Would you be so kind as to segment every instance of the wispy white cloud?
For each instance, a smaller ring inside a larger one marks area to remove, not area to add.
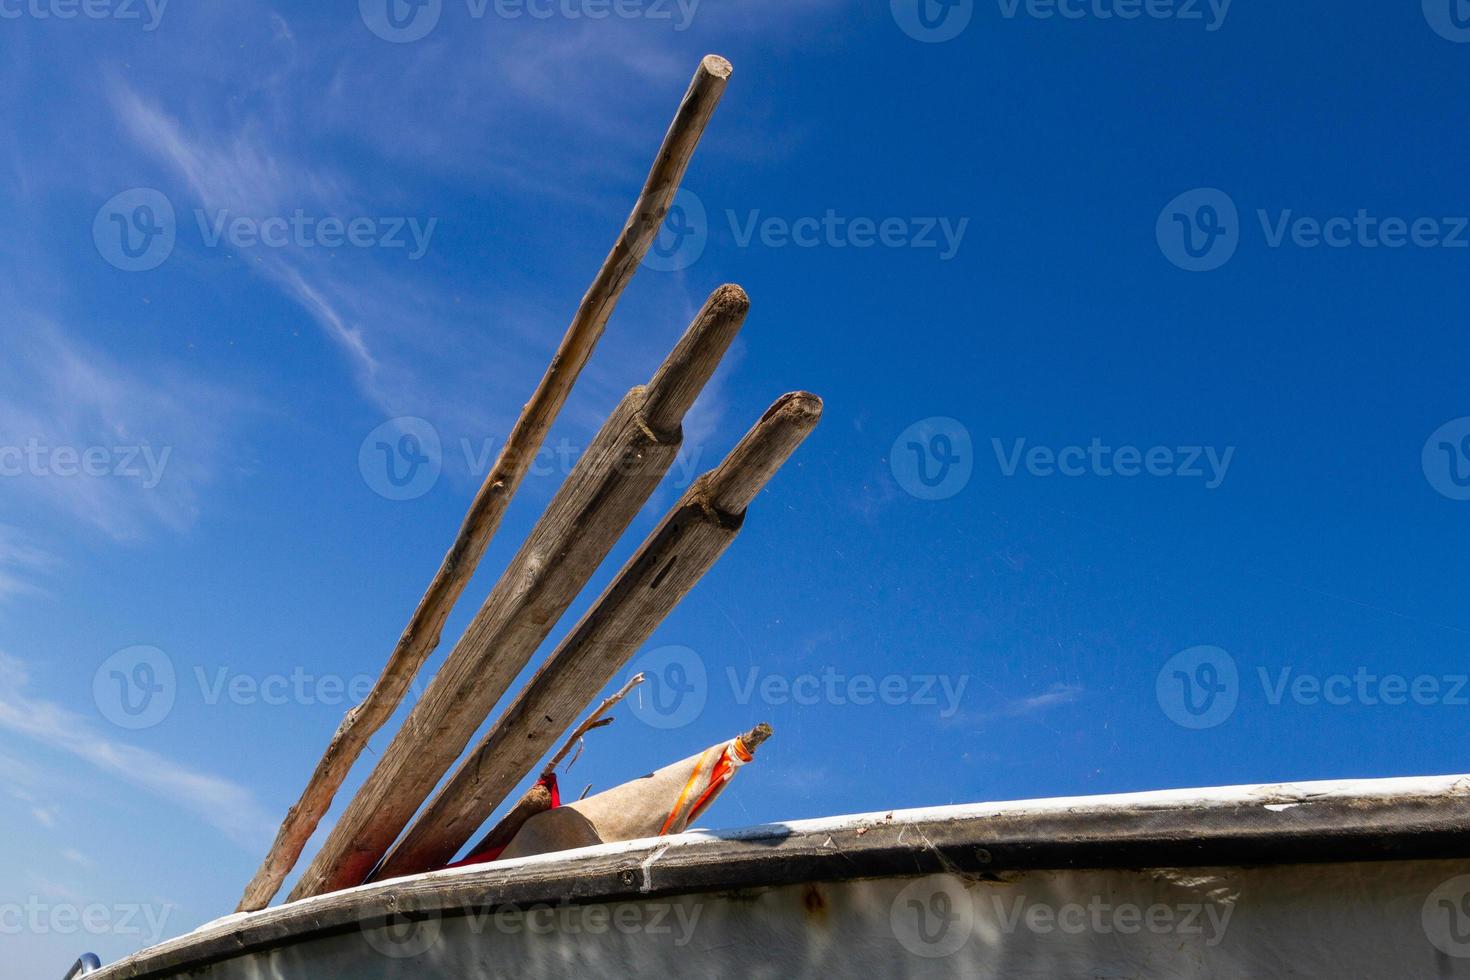
[[[1080,685],[1056,683],[1044,693],[1017,699],[1003,706],[1000,712],[1004,717],[1021,717],[1077,701],[1084,694],[1084,688]]]
[[[508,284],[460,290],[450,269],[392,262],[383,256],[356,254],[344,262],[327,248],[255,248],[248,267],[294,301],[342,353],[362,395],[388,416],[411,414],[429,418],[449,436],[482,437],[505,430],[542,371],[573,305],[530,296]],[[382,214],[391,189],[363,187],[320,161],[303,161],[271,138],[272,129],[253,116],[232,120],[222,127],[192,124],[193,115],[178,118],[122,83],[112,99],[119,121],[138,147],[177,175],[191,199],[174,202],[182,223],[196,223],[198,215],[290,215],[299,210],[313,216]],[[590,365],[581,389],[605,408],[638,380],[632,365],[642,360],[650,335],[623,342]],[[695,425],[713,429],[724,406],[717,392],[721,377],[692,419]],[[678,284],[671,307],[691,315],[698,306]],[[583,428],[595,428],[602,418],[576,419]],[[491,392],[492,398],[465,398],[464,392]],[[638,159],[646,167],[649,148],[644,146]],[[534,170],[555,169],[542,159]]]
[[[92,859],[80,851],[74,848],[65,848],[60,852],[63,859],[79,867],[86,869],[95,869],[97,865]]]
[[[44,828],[51,829],[57,825],[57,819],[60,813],[59,808],[44,802],[28,790],[13,786],[10,790],[10,795],[26,807],[33,819]]]
[[[109,775],[155,795],[170,804],[186,808],[239,843],[258,847],[273,832],[274,820],[248,789],[225,779],[192,770],[154,752],[113,741],[85,717],[56,704],[25,694],[30,678],[25,662],[0,652],[0,729],[39,743],[42,747],[72,755]]]
[[[26,874],[26,879],[32,888],[41,895],[54,901],[63,901],[78,906],[90,904],[94,900],[92,896],[53,879],[47,876],[38,874],[33,871]]]
[[[20,529],[0,523],[0,601],[16,596],[40,596],[48,594],[37,580],[60,565],[60,560],[33,544],[29,535]]]
[[[250,31],[258,65],[225,99],[214,97],[213,60],[235,54],[206,30],[189,53],[175,53],[174,73],[197,83],[159,87],[148,73],[116,73],[108,78],[109,110],[126,143],[178,181],[167,185],[182,226],[194,224],[194,209],[264,217],[294,213],[349,215],[425,214],[410,179],[436,200],[514,198],[516,208],[547,201],[613,236],[701,49],[695,37],[815,23],[837,0],[752,0],[741,4],[702,3],[689,34],[644,21],[566,22],[551,31],[529,19],[457,22],[447,9],[440,30],[419,45],[363,44],[367,29],[350,17],[338,22],[299,12],[280,14],[252,1],[227,19],[200,11],[190,22],[194,29],[226,24]],[[228,269],[248,269],[290,298],[337,348],[363,397],[387,416],[411,414],[431,419],[449,441],[500,436],[535,383],[585,281],[560,281],[566,268],[595,269],[601,244],[576,236],[537,245],[552,252],[538,265],[518,264],[514,278],[487,275],[466,288],[463,244],[416,264],[400,263],[379,252],[335,255],[323,248],[258,248]],[[623,334],[591,363],[566,416],[568,425],[589,433],[627,387],[644,379],[637,365],[660,353],[703,297],[690,295],[684,278],[671,275],[635,301],[648,328]],[[727,422],[720,375],[688,421],[688,441],[702,444]],[[751,141],[726,128],[701,153],[745,154],[751,144],[782,144],[787,138]],[[455,233],[476,239],[479,229],[451,231],[447,216],[440,237]],[[305,56],[307,46],[332,58]]]
[[[208,207],[232,210],[240,215],[269,216],[305,200],[341,199],[344,190],[334,173],[293,163],[272,149],[264,122],[249,118],[225,135],[205,139],[188,131],[178,120],[122,82],[111,87],[119,119],[137,144],[170,163]]]
[[[946,721],[947,725],[953,727],[971,726],[1001,720],[1013,720],[1033,717],[1065,705],[1077,702],[1085,696],[1084,686],[1057,682],[1041,693],[1012,699],[990,708],[977,711],[958,713]]]
[[[118,539],[136,538],[155,525],[181,530],[191,525],[199,512],[198,490],[214,478],[230,418],[248,402],[223,387],[160,369],[146,379],[116,360],[71,338],[50,320],[16,311],[17,329],[10,335],[0,369],[0,496],[13,512],[22,501],[45,508],[55,508]],[[54,562],[26,538],[0,528],[0,596],[27,586],[20,573],[32,573]]]

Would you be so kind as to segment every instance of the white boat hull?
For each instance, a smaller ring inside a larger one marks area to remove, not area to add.
[[[1097,978],[1148,977],[1470,977],[1470,861],[1465,860],[1470,780],[1453,778],[1244,788],[905,811],[617,844],[385,882],[216,923],[93,975],[102,980],[186,977],[196,980],[559,978],[570,976],[887,977]]]

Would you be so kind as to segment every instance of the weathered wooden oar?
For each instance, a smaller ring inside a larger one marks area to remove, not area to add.
[[[581,302],[551,364],[521,414],[497,460],[472,503],[458,535],[394,649],[382,674],[365,700],[346,714],[298,802],[290,809],[269,852],[241,899],[238,912],[265,908],[279,888],[369,740],[395,712],[421,666],[438,645],[444,623],[474,573],[512,498],[604,329],[617,302],[660,227],[697,144],[732,72],[727,60],[711,55],[704,58],[681,104],[624,229]]]
[[[676,456],[682,440],[681,421],[728,348],[748,310],[748,297],[737,285],[718,287],[647,387],[634,388],[617,407],[566,480],[369,776],[292,892],[293,900],[361,884],[468,744],[477,729],[643,506]]]
[[[700,477],[641,546],[586,615],[553,652],[373,876],[374,881],[439,868],[449,862],[536,763],[728,547],[742,526],[747,506],[814,427],[821,415],[822,400],[810,393],[792,393],[777,401],[716,469]]]

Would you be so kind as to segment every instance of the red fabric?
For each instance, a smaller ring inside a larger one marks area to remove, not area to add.
[[[486,863],[496,860],[508,844],[492,848],[472,855],[460,861],[446,865],[446,869]],[[561,805],[557,776],[553,773],[538,781],[537,785],[545,786],[548,790],[550,795],[550,806],[553,810]]]

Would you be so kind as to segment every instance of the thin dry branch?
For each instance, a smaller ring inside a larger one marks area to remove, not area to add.
[[[554,755],[541,772],[541,778],[548,778],[566,757],[571,750],[589,731],[612,723],[614,719],[602,717],[634,689],[646,679],[642,672],[636,674],[615,693],[604,700],[594,712],[572,733],[559,751]]]

